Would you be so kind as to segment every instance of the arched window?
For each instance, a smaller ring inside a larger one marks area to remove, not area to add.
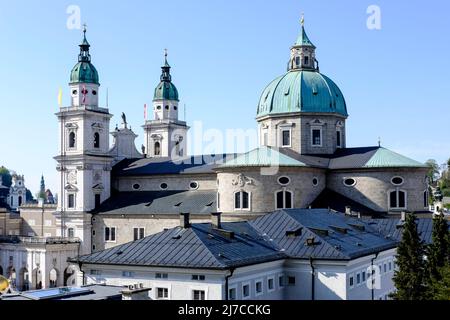
[[[235,193],[235,210],[248,210],[250,207],[250,198],[249,193],[244,191],[240,191]]]
[[[56,269],[52,269],[49,274],[49,286],[50,288],[54,288],[57,287],[58,273]]]
[[[401,190],[397,189],[398,190],[394,190],[389,193],[389,205],[390,209],[406,209],[406,191]]]
[[[276,209],[289,209],[293,208],[293,193],[289,191],[285,190],[281,190],[281,191],[276,192],[275,199],[276,205]]]
[[[160,142],[155,142],[154,147],[154,155],[156,156],[160,156],[161,152],[161,147]]]
[[[300,65],[300,57],[297,56],[295,59],[295,63],[297,67]]]
[[[178,140],[175,144],[175,151],[177,156],[181,156],[182,155],[180,151],[180,143]]]
[[[74,132],[70,132],[69,137],[69,148],[75,148],[76,140],[76,136]]]
[[[98,132],[95,132],[94,135],[94,148],[100,148],[100,136]]]
[[[18,206],[21,206],[22,204],[22,196],[19,196],[18,199]]]

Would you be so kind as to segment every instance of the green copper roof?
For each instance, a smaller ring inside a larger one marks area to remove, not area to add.
[[[424,164],[384,148],[379,148],[376,152],[364,166],[366,168],[371,168],[392,167],[426,167]]]
[[[327,113],[337,113],[346,117],[348,116],[345,99],[342,93],[336,84],[330,79],[324,75],[314,70],[292,70],[284,75],[277,78],[268,85],[264,90],[260,99],[257,112],[257,117],[260,117],[272,114],[278,114],[294,112]]]
[[[90,83],[99,84],[99,78],[98,73],[96,69],[92,63],[88,62],[78,62],[74,67],[71,72],[70,81],[70,83]]]
[[[174,84],[171,82],[172,78],[170,72],[171,67],[168,63],[167,58],[167,52],[165,58],[165,64],[161,67],[162,71],[161,77],[161,81],[155,89],[154,96],[153,100],[172,100],[179,101],[178,91]]]
[[[302,29],[300,35],[299,35],[295,44],[295,46],[310,46],[314,48],[316,48],[314,45],[309,39],[307,35],[303,26],[302,25]]]
[[[91,62],[91,57],[89,51],[90,45],[86,38],[86,29],[82,32],[84,33],[83,40],[81,44],[79,45],[80,49],[80,53],[78,57],[78,63],[74,67],[71,72],[70,79],[70,84],[77,83],[90,83],[99,84],[99,78],[97,70]]]
[[[306,167],[307,165],[301,162],[279,152],[269,147],[263,146],[241,155],[233,159],[228,161],[218,168],[246,167],[268,167],[272,166],[289,167]]]

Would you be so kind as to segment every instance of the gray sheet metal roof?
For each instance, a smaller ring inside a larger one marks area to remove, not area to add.
[[[311,257],[317,259],[327,259],[348,260],[396,247],[396,242],[385,238],[373,229],[359,219],[352,218],[326,209],[294,209],[290,210],[284,210],[267,215],[249,223],[277,244],[278,248],[284,250],[290,257],[303,259],[307,259]],[[300,235],[295,237],[285,235],[287,230],[302,230]],[[314,237],[316,244],[312,246],[306,245],[307,239]],[[354,226],[364,226],[364,230]]]
[[[228,159],[236,158],[236,154],[219,154],[217,155],[211,155],[189,156],[175,160],[173,160],[168,157],[163,157],[140,159],[125,159],[115,165],[112,172],[114,176],[134,176],[157,175],[178,174],[213,173],[213,169],[222,164]]]
[[[204,191],[196,190],[194,191],[160,191],[138,192],[121,192],[114,194],[97,209],[91,212],[95,214],[116,214],[120,215],[125,214],[135,214],[139,215],[152,214],[177,214],[183,212],[188,212],[194,214],[209,214],[217,209],[216,201],[217,195],[216,190],[208,190]]]
[[[296,209],[278,211],[259,218],[250,222],[236,222],[222,223],[223,229],[234,234],[233,238],[227,235],[221,230],[215,230],[210,223],[194,224],[189,228],[185,229],[178,227],[129,243],[71,260],[89,264],[124,265],[160,267],[196,268],[207,269],[224,269],[278,260],[286,258],[305,259],[312,257],[316,259],[333,260],[349,260],[396,247],[397,242],[386,238],[376,230],[362,220],[348,217],[344,215],[323,209]],[[315,237],[315,245],[307,246],[307,239]],[[286,235],[289,231],[301,231],[294,236]],[[328,234],[322,234],[325,230]]]
[[[284,254],[276,250],[270,243],[259,237],[246,222],[237,222],[235,223],[225,223],[224,228],[235,233],[234,238],[229,238],[212,228],[210,224],[196,224],[186,229],[178,227],[139,240],[85,256],[81,256],[77,260],[83,263],[165,267],[175,267],[213,269],[224,269],[286,258]]]

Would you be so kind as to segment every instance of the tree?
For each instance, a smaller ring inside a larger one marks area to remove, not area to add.
[[[435,159],[430,159],[426,161],[425,165],[429,167],[427,175],[431,183],[434,183],[436,180],[439,174],[439,166]]]
[[[429,299],[434,300],[450,300],[450,265],[448,264],[439,270],[439,279],[441,280],[433,279],[433,280],[431,284],[430,295]]]
[[[416,222],[416,218],[414,214],[408,214],[403,227],[403,232],[402,239],[397,248],[396,262],[398,266],[393,278],[397,291],[391,296],[396,300],[420,300],[425,299],[424,272],[425,270],[424,255],[425,251],[423,242],[420,238],[417,228]]]
[[[9,170],[3,166],[1,166],[0,169],[0,175],[2,179],[2,182],[3,186],[10,187],[12,183],[12,177]]]
[[[26,198],[28,202],[33,202],[34,200],[34,198],[31,191],[28,189],[26,189]]]
[[[427,254],[427,276],[429,281],[432,279],[439,280],[440,274],[439,270],[444,267],[446,263],[450,262],[449,232],[448,225],[446,220],[443,215],[438,215],[433,219],[432,242],[428,247]]]

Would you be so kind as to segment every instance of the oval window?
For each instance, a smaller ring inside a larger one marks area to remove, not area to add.
[[[161,189],[164,190],[168,189],[168,184],[166,183],[162,183],[160,186]]]
[[[278,179],[278,183],[281,185],[288,185],[290,183],[290,179],[287,177],[281,177]]]
[[[174,110],[177,110],[179,108],[176,106],[174,106]]]
[[[165,107],[166,110],[169,110],[169,106],[167,104]]]
[[[354,186],[356,184],[356,180],[352,178],[345,178],[344,181],[344,185],[348,186],[351,187],[349,186]]]
[[[95,90],[93,90],[92,93],[93,95],[97,95],[97,91]]]
[[[161,110],[161,106],[157,106],[157,110]]]
[[[77,90],[73,90],[72,93],[73,95],[77,95],[78,91]]]
[[[134,184],[133,187],[134,190],[139,190],[141,188],[140,184]]]
[[[391,182],[393,183],[391,184],[398,185],[399,185],[403,184],[404,180],[403,178],[399,177],[395,177],[393,178],[392,178]]]
[[[198,189],[199,186],[197,182],[193,181],[194,182],[191,182],[189,186],[191,187],[189,188],[193,190]]]
[[[319,182],[318,178],[313,178],[313,181],[312,182],[314,186],[317,186]]]

